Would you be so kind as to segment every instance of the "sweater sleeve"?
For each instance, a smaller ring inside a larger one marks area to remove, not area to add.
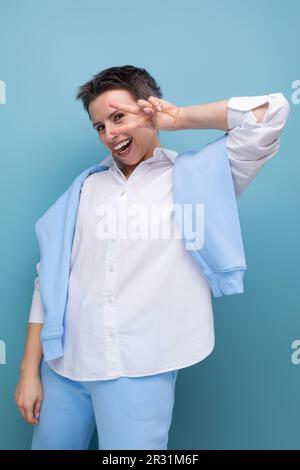
[[[280,144],[280,135],[288,117],[290,110],[290,106],[287,100],[282,93],[272,93],[268,95],[256,96],[232,97],[228,103],[228,113],[227,117],[228,123],[227,143],[226,144],[233,180],[235,191],[237,197],[245,190],[265,163],[273,157],[278,151]],[[270,103],[261,123],[258,122],[252,110],[266,102]]]
[[[31,306],[29,317],[29,323],[44,323],[44,317],[43,306],[41,300],[39,284],[39,276],[37,276],[34,280],[34,287]],[[37,274],[39,271],[39,262],[36,267],[37,269]]]

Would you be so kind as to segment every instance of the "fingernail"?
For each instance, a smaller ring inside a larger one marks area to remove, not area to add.
[[[149,113],[151,112],[151,109],[147,108],[144,108],[144,112]]]
[[[161,110],[161,109],[160,105],[156,105],[156,107],[160,112]]]

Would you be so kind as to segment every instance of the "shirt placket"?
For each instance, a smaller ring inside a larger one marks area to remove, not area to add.
[[[107,249],[104,264],[105,271],[103,289],[103,310],[104,332],[104,337],[106,360],[106,364],[107,374],[113,376],[122,374],[122,359],[120,351],[117,311],[117,265],[118,239],[111,238],[107,240]],[[123,184],[117,196],[115,205],[119,204],[121,198],[126,194],[126,184]]]

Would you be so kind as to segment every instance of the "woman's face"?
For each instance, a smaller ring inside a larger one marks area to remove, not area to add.
[[[89,108],[89,112],[93,126],[97,132],[102,143],[111,151],[112,155],[121,168],[128,168],[137,166],[139,162],[152,156],[155,148],[161,146],[156,129],[147,128],[137,128],[128,133],[121,133],[117,135],[112,135],[111,130],[127,123],[135,120],[136,115],[117,110],[107,105],[108,100],[125,104],[136,105],[136,101],[127,90],[120,89],[110,90],[103,93],[90,103]],[[128,154],[123,156],[115,149],[115,145],[129,138],[133,138],[130,146],[130,150]]]

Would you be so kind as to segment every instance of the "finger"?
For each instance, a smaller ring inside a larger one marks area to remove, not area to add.
[[[161,107],[155,102],[155,103],[150,102],[150,100],[144,100],[140,99],[139,101],[138,99],[138,104],[140,101],[140,104],[143,108],[144,111],[149,109],[155,112],[157,111],[161,111]],[[148,112],[150,113],[150,111],[145,111]]]
[[[137,102],[138,105],[142,107],[152,106],[150,102],[149,104],[149,101],[143,99],[139,99]]]
[[[28,416],[26,417],[26,421],[30,424],[38,424],[39,422],[38,418],[37,420],[33,415]]]
[[[34,406],[33,413],[36,419],[38,419],[40,414],[40,412],[42,401],[41,399],[38,399],[35,404]]]
[[[162,104],[159,99],[153,96],[149,96],[148,100],[158,111],[162,111]]]
[[[143,110],[145,113],[152,114],[150,113],[154,114],[155,112],[155,110],[151,108],[147,107],[148,108],[143,108]]]
[[[138,113],[140,109],[138,106],[134,105],[123,104],[114,102],[115,101],[109,101],[108,100],[107,105],[113,108],[118,109],[122,111],[134,114],[136,114]]]
[[[19,409],[21,415],[24,420],[26,420],[26,417],[24,408],[20,406]]]
[[[30,424],[34,424],[38,422],[38,420],[34,417],[32,408],[30,407],[25,407],[25,415],[26,419]]]
[[[143,99],[139,99],[137,102],[140,107],[145,111],[147,108],[147,110],[149,109],[153,111],[155,111],[153,107],[152,103],[151,103],[148,101]]]

